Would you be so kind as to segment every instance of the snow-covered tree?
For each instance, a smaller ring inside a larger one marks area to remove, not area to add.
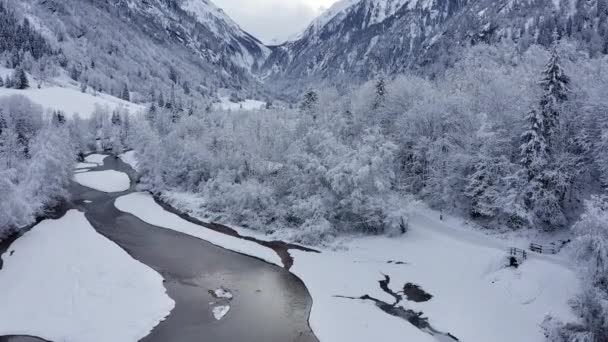
[[[549,140],[556,135],[560,125],[560,120],[564,104],[569,98],[570,88],[569,90],[570,78],[564,72],[560,62],[560,58],[558,50],[559,42],[557,35],[554,35],[554,43],[551,52],[551,56],[549,61],[546,66],[540,83],[543,89],[543,94],[541,98],[539,108],[543,123],[543,131],[546,139]]]
[[[309,89],[304,95],[303,99],[300,105],[300,109],[303,113],[308,115],[312,117],[314,122],[315,119],[316,121],[319,97],[319,96],[315,90]]]
[[[575,225],[573,229],[576,236],[573,247],[583,281],[583,293],[577,298],[575,307],[582,319],[580,323],[562,323],[548,316],[544,326],[548,336],[548,341],[567,342],[575,341],[592,342],[602,342],[608,340],[608,196],[595,196],[586,202],[586,211]]]
[[[526,169],[528,180],[531,181],[539,177],[541,173],[545,170],[549,163],[549,156],[546,138],[547,138],[546,133],[545,117],[536,109],[531,109],[526,116],[526,128],[525,132],[522,136],[522,143],[521,147],[522,163]]]
[[[124,84],[122,89],[121,96],[120,96],[123,100],[128,101],[132,100],[131,99],[129,88],[127,84]]]
[[[12,79],[12,87],[16,89],[22,89],[20,90],[27,89],[29,86],[29,82],[26,74],[24,70],[21,66],[18,66],[14,71]]]

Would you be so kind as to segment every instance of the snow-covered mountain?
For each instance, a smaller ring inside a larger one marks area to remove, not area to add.
[[[317,19],[301,34],[295,39],[275,48],[263,67],[263,75],[271,80],[291,82],[297,80],[303,84],[312,81],[328,81],[335,83],[353,80],[364,80],[380,73],[392,73],[406,70],[419,69],[426,73],[433,73],[443,69],[459,56],[459,50],[481,42],[494,43],[504,39],[510,39],[525,47],[533,43],[549,44],[553,32],[556,28],[561,35],[571,37],[581,42],[583,48],[592,53],[607,52],[606,43],[608,28],[606,21],[607,11],[607,0],[390,0],[342,0],[333,6]]]
[[[61,49],[67,60],[63,63],[68,71],[74,69],[79,81],[84,82],[105,92],[116,93],[112,88],[120,88],[123,83],[139,93],[147,95],[152,87],[166,95],[175,91],[206,96],[215,93],[218,88],[226,88],[235,90],[258,89],[259,85],[251,73],[270,55],[270,50],[254,37],[244,31],[220,9],[208,0],[6,0],[12,8],[30,21],[57,49]]]

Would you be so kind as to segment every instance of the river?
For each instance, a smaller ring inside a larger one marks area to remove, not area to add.
[[[310,328],[308,322],[312,300],[302,281],[288,271],[288,267],[279,267],[255,258],[224,249],[192,236],[146,223],[134,216],[120,211],[114,207],[115,198],[135,192],[133,182],[130,190],[119,193],[106,193],[91,189],[72,182],[70,186],[70,200],[59,209],[63,213],[71,208],[82,211],[98,233],[113,241],[135,259],[150,267],[163,276],[167,294],[177,303],[169,316],[155,327],[142,341],[157,342],[204,342],[241,341],[262,342],[277,341],[312,342],[317,340]],[[219,321],[212,315],[209,304],[217,300],[210,291],[219,287],[227,289],[233,294],[229,314]],[[104,164],[93,171],[114,170],[127,173],[133,181],[135,172],[119,159],[109,157],[104,160]],[[0,342],[18,342],[45,341],[38,338],[26,336],[2,336]],[[288,254],[285,246],[294,248],[274,241],[271,245],[284,260]],[[10,242],[0,246],[0,253],[5,252]]]

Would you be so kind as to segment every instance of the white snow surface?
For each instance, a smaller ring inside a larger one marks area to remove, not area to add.
[[[33,87],[28,89],[23,90],[0,88],[0,96],[18,95],[22,95],[46,109],[57,110],[63,111],[68,117],[72,117],[76,113],[82,118],[90,118],[95,109],[96,105],[106,106],[111,110],[122,107],[132,114],[137,112],[143,110],[143,106],[131,103],[106,94],[98,94],[97,96],[87,93],[83,93],[76,89],[67,87],[53,86],[38,89]]]
[[[111,111],[118,108],[123,108],[132,114],[145,110],[145,106],[132,103],[107,94],[101,93],[94,94],[89,91],[85,93],[79,90],[79,85],[75,82],[64,77],[58,77],[50,81],[43,84],[39,90],[37,87],[37,82],[29,74],[30,88],[23,90],[11,89],[0,87],[0,96],[21,95],[40,105],[47,110],[60,110],[70,117],[77,113],[82,118],[89,118],[92,114],[97,106],[106,107]],[[13,70],[10,69],[0,68],[0,75],[5,74],[12,74]]]
[[[135,155],[135,151],[129,151],[124,153],[119,156],[122,161],[127,164],[130,165],[133,170],[138,171],[138,163],[137,159]]]
[[[569,322],[578,320],[566,302],[580,292],[580,283],[569,262],[560,255],[550,256],[529,253],[529,258],[519,269],[505,268],[507,252],[510,246],[524,248],[530,242],[521,237],[491,236],[467,226],[463,220],[445,215],[443,220],[439,220],[439,213],[414,203],[410,209],[409,231],[401,237],[391,238],[382,236],[353,238],[337,243],[337,247],[322,249],[320,254],[291,250],[294,262],[291,272],[303,280],[313,299],[310,324],[316,335],[323,342],[341,341],[358,342],[394,340],[395,336],[415,342],[436,341],[435,337],[423,332],[404,320],[385,314],[370,301],[354,300],[334,297],[338,295],[357,297],[367,294],[390,303],[394,300],[379,288],[378,283],[385,273],[391,277],[391,288],[399,292],[407,282],[419,285],[434,297],[426,303],[416,303],[405,300],[400,303],[407,309],[422,311],[434,328],[454,335],[462,341],[525,342],[546,342],[540,324],[548,313]],[[190,195],[173,204],[185,211],[200,215],[198,202]],[[242,235],[265,239],[259,232],[233,226]]]
[[[127,174],[112,170],[106,170],[102,171],[93,171],[74,174],[74,180],[78,183],[84,186],[100,191],[108,193],[127,191],[130,187],[130,180]]]
[[[0,291],[2,298],[0,309],[0,335],[31,335],[54,341],[121,342],[137,341],[149,334],[152,329],[170,313],[174,306],[173,300],[167,296],[162,277],[152,269],[133,259],[124,251],[112,242],[96,232],[80,211],[72,210],[59,220],[45,220],[14,242],[2,257],[4,264],[0,274]]]
[[[246,111],[262,109],[266,104],[265,102],[257,100],[251,99],[247,99],[243,101],[236,103],[230,101],[228,97],[221,97],[220,102],[215,104],[215,108],[223,110],[229,110],[233,111],[244,110]]]
[[[545,342],[540,324],[548,313],[569,322],[577,319],[566,302],[579,292],[580,284],[574,272],[560,262],[532,255],[519,269],[503,268],[507,247],[492,238],[473,231],[464,232],[422,213],[411,215],[409,232],[400,238],[368,237],[353,240],[344,244],[347,250],[325,251],[321,254],[291,251],[295,261],[291,271],[303,280],[314,300],[309,324],[321,341],[388,341],[398,336],[411,341],[437,341],[433,337],[401,319],[387,315],[369,301],[335,298],[336,295],[359,297],[365,294],[392,303],[393,299],[380,289],[377,281],[383,279],[383,274],[391,276],[391,288],[399,292],[407,282],[417,284],[434,297],[429,302],[420,303],[402,301],[405,308],[424,312],[430,323],[437,330],[451,333],[462,341],[525,342]],[[397,261],[405,264],[387,263]]]
[[[85,158],[85,162],[87,163],[99,165],[103,165],[103,162],[106,157],[108,157],[107,155],[97,154],[92,154],[86,157]]]
[[[233,237],[205,228],[189,222],[172,213],[165,210],[155,202],[151,195],[144,193],[133,193],[120,197],[115,201],[115,205],[119,210],[129,213],[150,224],[170,229],[199,238],[217,246],[240,253],[256,257],[278,266],[282,266],[282,262],[278,255],[270,249],[253,242]]]

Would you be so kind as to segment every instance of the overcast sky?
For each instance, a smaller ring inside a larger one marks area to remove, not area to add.
[[[266,43],[270,43],[272,40],[277,39],[283,41],[291,36],[300,32],[318,15],[325,9],[332,5],[337,0],[213,0],[211,1],[221,8],[244,29]]]

